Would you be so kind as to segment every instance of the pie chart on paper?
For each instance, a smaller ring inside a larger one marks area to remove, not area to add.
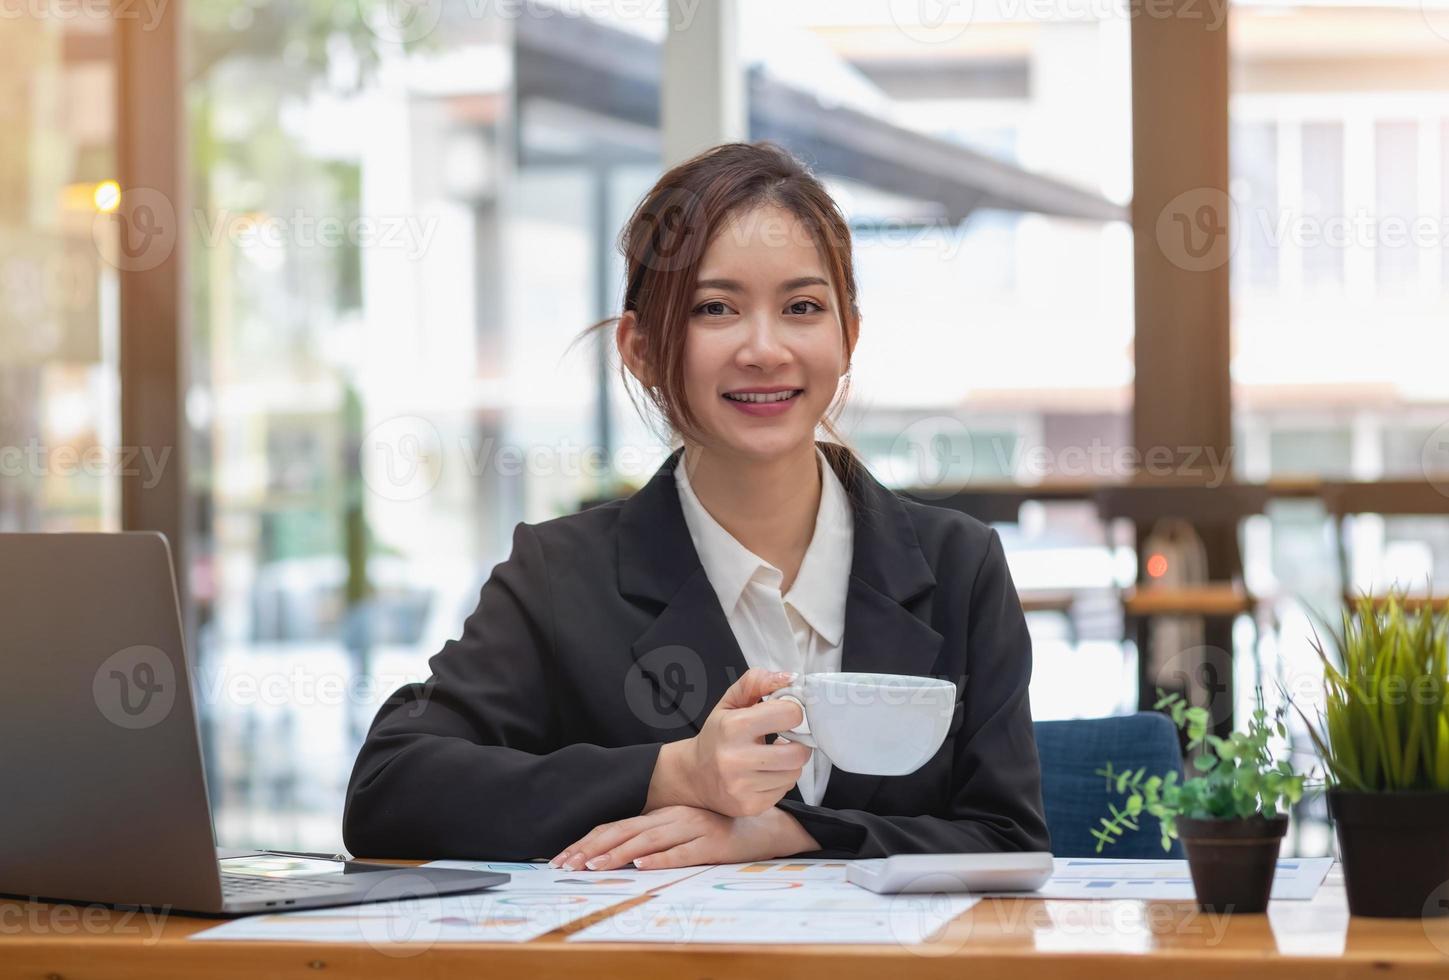
[[[737,881],[727,881],[716,883],[713,887],[718,890],[735,891],[772,891],[793,889],[801,887],[801,882],[777,879],[761,879],[757,880]]]

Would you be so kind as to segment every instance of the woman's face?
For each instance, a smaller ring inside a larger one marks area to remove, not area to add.
[[[686,395],[711,448],[760,459],[773,458],[814,443],[816,426],[835,396],[839,380],[848,367],[840,312],[832,283],[807,227],[789,211],[775,206],[763,206],[735,216],[722,227],[708,247],[700,265],[687,326],[684,373]],[[784,401],[760,402],[761,392],[773,392],[768,398],[794,393]]]

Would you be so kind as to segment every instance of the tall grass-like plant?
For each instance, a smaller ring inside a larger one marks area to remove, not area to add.
[[[1316,724],[1295,704],[1324,763],[1330,785],[1361,792],[1449,791],[1449,604],[1436,610],[1427,601],[1416,613],[1406,610],[1401,592],[1395,592],[1379,606],[1364,596],[1342,609],[1340,627],[1328,628],[1333,658],[1316,635],[1312,644],[1323,664],[1325,701]]]

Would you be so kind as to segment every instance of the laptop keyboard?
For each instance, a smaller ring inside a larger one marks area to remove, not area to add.
[[[223,873],[221,877],[224,897],[248,897],[260,894],[276,894],[280,893],[293,894],[337,890],[340,883],[311,880],[304,878],[278,878],[249,875]]]

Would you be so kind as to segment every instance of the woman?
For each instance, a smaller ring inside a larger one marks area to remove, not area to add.
[[[431,659],[429,681],[400,688],[376,717],[352,773],[344,818],[344,840],[353,853],[374,857],[544,859],[571,870],[672,867],[781,857],[872,857],[900,853],[1049,849],[1028,696],[1032,648],[996,532],[963,514],[902,499],[878,483],[839,441],[815,441],[817,426],[832,435],[860,325],[848,227],[830,196],[794,157],[769,143],[716,146],[666,173],[635,210],[620,240],[627,265],[625,303],[614,334],[626,379],[639,383],[681,444],[641,490],[626,499],[515,530],[510,558],[494,568],[460,637]],[[799,673],[830,670],[928,674],[953,680],[958,697],[946,739],[933,758],[908,776],[880,777],[833,769],[824,754],[775,735],[802,724],[802,711],[790,701],[760,700]]]

